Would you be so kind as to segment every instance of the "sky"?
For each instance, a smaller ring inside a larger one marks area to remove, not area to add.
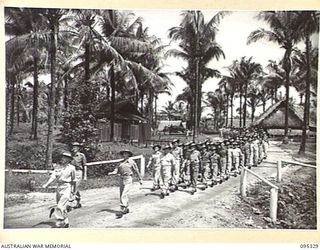
[[[221,47],[225,54],[225,58],[222,58],[218,61],[214,60],[209,63],[210,67],[217,69],[223,74],[228,74],[226,68],[231,64],[233,60],[239,59],[243,56],[250,57],[252,56],[254,61],[265,67],[268,63],[268,59],[277,61],[281,60],[284,54],[284,50],[280,48],[277,44],[261,40],[257,42],[247,45],[247,36],[253,31],[259,28],[264,28],[268,29],[268,25],[264,22],[255,18],[258,12],[250,11],[237,11],[230,14],[223,18],[218,26],[218,30],[216,40]],[[135,10],[133,11],[137,16],[141,16],[145,27],[148,27],[150,35],[155,35],[162,39],[164,44],[170,44],[170,40],[168,37],[168,30],[172,27],[179,26],[181,19],[181,10]],[[174,86],[172,87],[171,96],[163,94],[159,97],[158,106],[161,108],[166,102],[170,100],[174,101],[176,96],[181,93],[186,84],[183,80],[176,76],[170,76]],[[165,62],[164,72],[174,72],[180,70],[187,65],[184,61],[173,58],[168,58]],[[211,78],[204,83],[203,88],[204,92],[213,91],[217,88],[219,79]],[[213,10],[202,10],[206,21],[208,21],[218,12]],[[318,47],[318,42],[319,36],[312,38],[313,45]],[[292,95],[298,101],[298,95],[294,89],[290,90]],[[300,49],[304,50],[304,43],[297,44]],[[284,96],[284,87],[279,90]],[[258,107],[257,114],[261,113],[262,109]],[[211,111],[206,109],[204,115]],[[175,46],[171,44],[170,46]]]

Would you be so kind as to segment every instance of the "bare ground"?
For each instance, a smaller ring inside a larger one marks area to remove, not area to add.
[[[119,189],[114,187],[86,190],[82,192],[83,208],[74,210],[69,213],[70,226],[74,228],[111,228],[115,227],[120,228],[193,228],[268,228],[268,223],[261,222],[259,218],[254,217],[252,212],[248,209],[248,203],[241,200],[239,194],[240,176],[230,179],[222,184],[215,186],[204,191],[199,190],[195,195],[191,195],[186,189],[181,189],[162,200],[159,198],[160,191],[151,192],[150,188],[152,185],[151,181],[145,181],[141,187],[138,183],[134,183],[130,198],[130,213],[120,219],[116,219],[116,214],[119,209]],[[55,204],[53,193],[30,193],[24,195],[26,202],[21,204],[13,205],[5,208],[4,228],[48,228],[53,227],[53,220],[48,219],[49,208]],[[272,143],[270,149],[268,159],[258,167],[253,169],[253,171],[264,177],[275,177],[276,173],[275,163],[279,158],[283,159],[292,160],[290,154],[282,150],[277,143]],[[258,184],[257,179],[249,175],[248,180],[249,184]],[[292,170],[285,168],[288,173]],[[250,209],[255,205],[250,204]]]

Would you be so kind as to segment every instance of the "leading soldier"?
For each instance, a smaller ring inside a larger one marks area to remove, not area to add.
[[[201,157],[200,153],[197,149],[197,145],[194,143],[193,142],[190,146],[191,151],[190,156],[190,175],[191,189],[192,187],[191,194],[193,195],[197,190],[197,180],[201,166]]]
[[[130,157],[134,154],[129,150],[122,150],[121,152],[120,150],[120,155],[124,158],[122,162],[116,167],[114,171],[113,171],[107,174],[110,175],[116,175],[116,174],[120,175],[120,214],[117,214],[117,217],[120,218],[125,214],[129,213],[129,200],[128,195],[130,191],[133,181],[132,177],[134,173],[137,174],[140,183],[142,186],[142,178],[138,170],[138,168],[135,162]]]
[[[168,145],[163,148],[164,152],[160,159],[161,169],[161,176],[162,180],[161,191],[161,199],[165,198],[164,197],[169,195],[169,183],[172,177],[172,171],[171,171],[174,166],[175,162],[175,158],[174,157],[171,153],[170,151],[172,146]]]
[[[57,180],[56,197],[56,203],[57,203],[56,207],[52,208],[50,211],[49,218],[54,214],[57,220],[55,226],[61,228],[65,228],[69,227],[69,222],[67,214],[67,206],[71,198],[74,187],[75,175],[76,170],[74,165],[70,164],[73,158],[70,153],[65,152],[61,156],[61,164],[62,165],[58,164],[56,169],[54,170],[49,179],[42,187],[47,188],[53,181]]]
[[[76,171],[75,178],[75,188],[74,186],[75,195],[74,199],[76,200],[76,205],[72,208],[81,208],[81,202],[80,204],[81,197],[79,189],[83,176],[83,172],[87,162],[86,156],[82,153],[80,151],[81,144],[77,142],[74,142],[72,145],[73,161],[70,163],[75,166]]]

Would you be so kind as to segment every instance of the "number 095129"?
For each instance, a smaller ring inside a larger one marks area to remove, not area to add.
[[[319,248],[319,244],[300,244],[300,248],[303,249],[315,249]]]

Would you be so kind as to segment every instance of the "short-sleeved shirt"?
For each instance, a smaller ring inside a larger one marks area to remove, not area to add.
[[[87,163],[86,156],[84,154],[80,152],[76,152],[74,156],[73,157],[73,161],[71,162],[76,168],[76,170],[83,170],[83,168]]]
[[[162,154],[160,151],[158,151],[153,154],[152,155],[149,161],[151,165],[152,164],[154,166],[160,166],[160,161]]]
[[[168,154],[162,155],[162,157],[160,159],[161,166],[169,166],[173,165],[175,160],[174,156],[170,153],[166,153]]]
[[[199,151],[197,150],[193,150],[195,151],[191,152],[190,157],[190,161],[193,163],[198,163],[200,162],[200,158],[201,156]]]
[[[131,159],[130,158],[126,160],[125,160],[119,164],[118,169],[118,174],[121,176],[132,176],[133,174],[133,168],[135,168],[137,167],[135,162]]]
[[[227,149],[223,148],[222,147],[219,151],[219,154],[221,158],[225,158],[227,155]]]
[[[219,154],[215,153],[214,152],[211,156],[211,163],[215,164],[219,162],[219,158],[220,158]]]
[[[201,154],[201,158],[203,163],[209,163],[210,162],[210,158],[211,154],[210,152],[205,152]]]
[[[57,183],[69,183],[73,181],[75,177],[75,166],[71,164],[68,164],[67,166],[63,168],[55,169],[50,177],[55,179],[59,182]]]
[[[175,159],[176,160],[180,160],[178,161],[182,160],[183,156],[183,151],[181,147],[177,147],[175,148],[171,151],[171,152]]]

